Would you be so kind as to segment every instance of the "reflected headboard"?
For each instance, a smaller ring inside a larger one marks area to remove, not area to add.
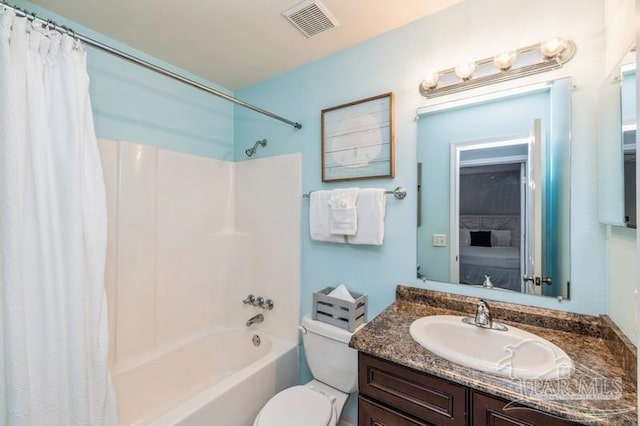
[[[460,229],[466,229],[474,231],[507,230],[511,231],[511,247],[520,247],[521,224],[520,223],[521,218],[520,215],[460,215],[459,220]]]

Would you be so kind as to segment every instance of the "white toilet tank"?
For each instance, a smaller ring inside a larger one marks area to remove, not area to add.
[[[353,333],[325,323],[304,316],[302,320],[302,325],[306,330],[303,336],[305,354],[308,365],[315,379],[346,393],[351,393],[357,391],[357,351],[347,346]]]

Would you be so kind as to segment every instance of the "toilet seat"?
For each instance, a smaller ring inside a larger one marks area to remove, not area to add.
[[[267,402],[258,415],[254,424],[257,426],[328,426],[334,415],[334,408],[332,402],[328,396],[321,392],[312,388],[305,386],[295,386],[284,390],[277,394]]]

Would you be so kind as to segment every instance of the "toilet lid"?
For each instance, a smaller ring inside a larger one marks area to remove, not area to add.
[[[294,386],[283,391],[275,395],[261,410],[256,423],[261,426],[327,426],[331,419],[332,409],[332,405],[327,396],[319,392],[304,386]]]

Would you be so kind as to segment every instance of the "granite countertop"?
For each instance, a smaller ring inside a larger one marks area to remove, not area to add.
[[[517,380],[486,373],[450,362],[430,352],[413,340],[409,333],[410,324],[420,317],[432,315],[473,315],[476,299],[398,285],[396,301],[354,335],[349,343],[351,347],[367,354],[464,385],[477,390],[546,412],[567,420],[585,424],[606,425],[637,425],[636,349],[607,317],[588,316],[498,302],[489,303],[495,321],[513,325],[547,339],[565,351],[574,362],[575,370],[569,378],[557,380]]]

